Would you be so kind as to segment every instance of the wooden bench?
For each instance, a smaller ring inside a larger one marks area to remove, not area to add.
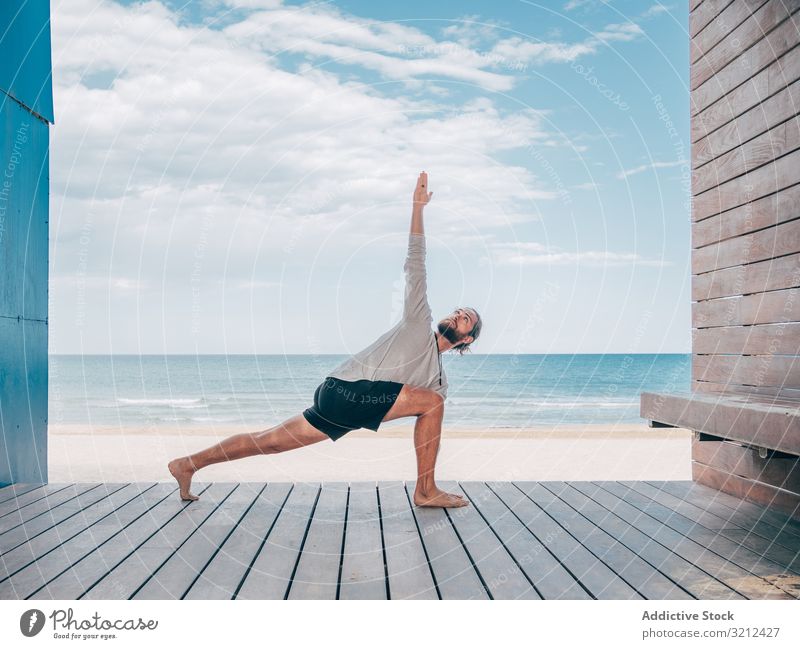
[[[641,392],[640,415],[653,427],[670,426],[691,429],[695,434],[692,441],[692,477],[695,481],[746,500],[780,510],[800,520],[800,399],[760,394],[698,391],[678,391],[667,393]]]

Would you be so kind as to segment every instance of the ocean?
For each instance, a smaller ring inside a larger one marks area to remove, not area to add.
[[[270,427],[310,406],[316,386],[346,356],[328,355],[51,355],[49,361],[49,424],[192,426],[238,424]],[[443,361],[450,385],[445,410],[445,426],[515,427],[560,424],[646,423],[639,416],[639,396],[640,392],[690,388],[690,354],[569,354],[445,355]]]

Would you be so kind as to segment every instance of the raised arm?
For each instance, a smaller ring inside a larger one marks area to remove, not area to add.
[[[404,307],[404,319],[413,320],[432,321],[432,315],[427,299],[427,287],[425,262],[426,252],[423,218],[423,211],[432,196],[432,192],[428,192],[428,182],[427,175],[424,171],[419,175],[413,197],[412,216],[409,236],[408,251],[404,269],[406,273],[406,283]]]

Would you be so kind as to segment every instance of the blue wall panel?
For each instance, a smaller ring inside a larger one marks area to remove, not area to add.
[[[0,285],[0,316],[46,320],[48,312],[48,175],[48,125],[13,100],[0,94],[0,127],[3,135],[0,139],[0,258],[4,277]]]
[[[0,318],[0,413],[0,484],[39,482],[47,482],[47,411],[48,387],[47,323],[22,319]]]
[[[48,283],[49,123],[53,121],[50,58],[49,0],[0,0],[0,486],[16,482],[47,482],[48,350]]]
[[[0,89],[52,123],[54,122],[51,68],[50,9],[49,0],[0,0]]]

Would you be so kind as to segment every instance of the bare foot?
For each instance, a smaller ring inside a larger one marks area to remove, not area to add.
[[[169,462],[168,467],[169,471],[177,481],[180,489],[180,496],[182,500],[187,500],[194,501],[199,499],[199,497],[190,493],[189,491],[191,484],[192,477],[195,471],[192,467],[191,461],[187,458],[179,458]]]
[[[449,508],[467,506],[470,502],[461,495],[448,493],[436,488],[425,493],[419,490],[415,491],[413,500],[416,506]]]

